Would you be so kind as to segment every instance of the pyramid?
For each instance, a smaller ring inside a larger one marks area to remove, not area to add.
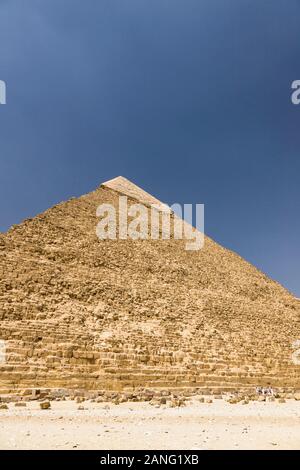
[[[5,360],[0,361],[0,393],[16,392],[28,388],[103,390],[133,390],[139,387],[176,390],[189,389],[208,390],[213,393],[249,389],[258,385],[278,387],[283,390],[294,390],[300,387],[299,365],[294,363],[295,341],[300,339],[300,303],[289,292],[237,255],[205,237],[205,246],[199,251],[184,250],[184,241],[172,238],[168,240],[101,240],[96,236],[97,208],[102,203],[111,204],[118,209],[119,195],[126,195],[130,203],[142,202],[148,207],[162,203],[123,177],[118,177],[103,184],[93,192],[57,205],[37,216],[11,228],[6,234],[0,234],[0,341],[5,349]]]

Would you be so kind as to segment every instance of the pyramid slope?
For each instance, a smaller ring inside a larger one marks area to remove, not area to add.
[[[111,203],[117,207],[120,192],[143,202],[146,197],[141,190],[119,178],[103,185],[94,192],[58,205],[32,219],[16,226],[0,237],[0,314],[1,330],[0,339],[6,341],[6,363],[0,366],[0,389],[18,389],[29,386],[98,389],[115,389],[138,386],[179,388],[196,387],[217,390],[231,390],[269,384],[285,388],[300,388],[299,367],[292,363],[293,341],[300,339],[300,303],[287,291],[234,253],[225,249],[206,237],[204,249],[194,252],[184,251],[183,240],[98,240],[95,231],[97,222],[96,209],[100,203]]]

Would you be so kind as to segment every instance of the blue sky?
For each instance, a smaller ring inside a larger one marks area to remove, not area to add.
[[[300,297],[300,184],[300,107],[291,104],[291,82],[300,78],[300,0],[192,0],[25,0],[0,0],[0,79],[7,82],[7,104],[0,107],[0,230],[4,231],[24,218],[33,216],[60,201],[91,191],[103,181],[119,175],[125,176],[167,203],[204,203],[206,207],[206,233],[223,245],[237,252]]]

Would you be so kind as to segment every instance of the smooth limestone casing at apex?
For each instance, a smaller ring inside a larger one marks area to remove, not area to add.
[[[183,247],[184,240],[99,240],[96,234],[96,209],[102,202],[116,205],[120,194],[127,195],[130,201],[151,204],[160,202],[124,178],[120,177],[103,184],[90,194],[57,205],[43,213],[12,228],[0,237],[0,340],[5,342],[5,362],[0,364],[0,393],[16,392],[28,388],[50,388],[96,390],[132,390],[139,387],[178,389],[197,388],[215,393],[252,389],[257,385],[279,387],[285,390],[300,388],[300,366],[292,363],[293,343],[300,338],[300,302],[286,290],[240,257],[206,237],[204,248],[198,251],[186,251]]]

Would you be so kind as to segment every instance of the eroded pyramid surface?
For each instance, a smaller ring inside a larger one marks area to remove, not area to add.
[[[0,364],[0,387],[2,391],[20,389],[26,387],[50,387],[96,389],[119,389],[139,387],[168,387],[174,389],[189,387],[223,391],[265,385],[287,388],[300,388],[299,366],[292,362],[293,342],[300,338],[300,302],[281,286],[270,279],[236,254],[220,246],[206,236],[204,249],[197,251],[185,251],[182,240],[99,240],[96,234],[96,210],[100,203],[109,203],[117,207],[119,195],[126,194],[132,202],[140,201],[147,204],[160,202],[120,176],[102,185],[92,193],[57,205],[32,219],[13,227],[0,237],[0,338],[6,345],[5,361]]]

